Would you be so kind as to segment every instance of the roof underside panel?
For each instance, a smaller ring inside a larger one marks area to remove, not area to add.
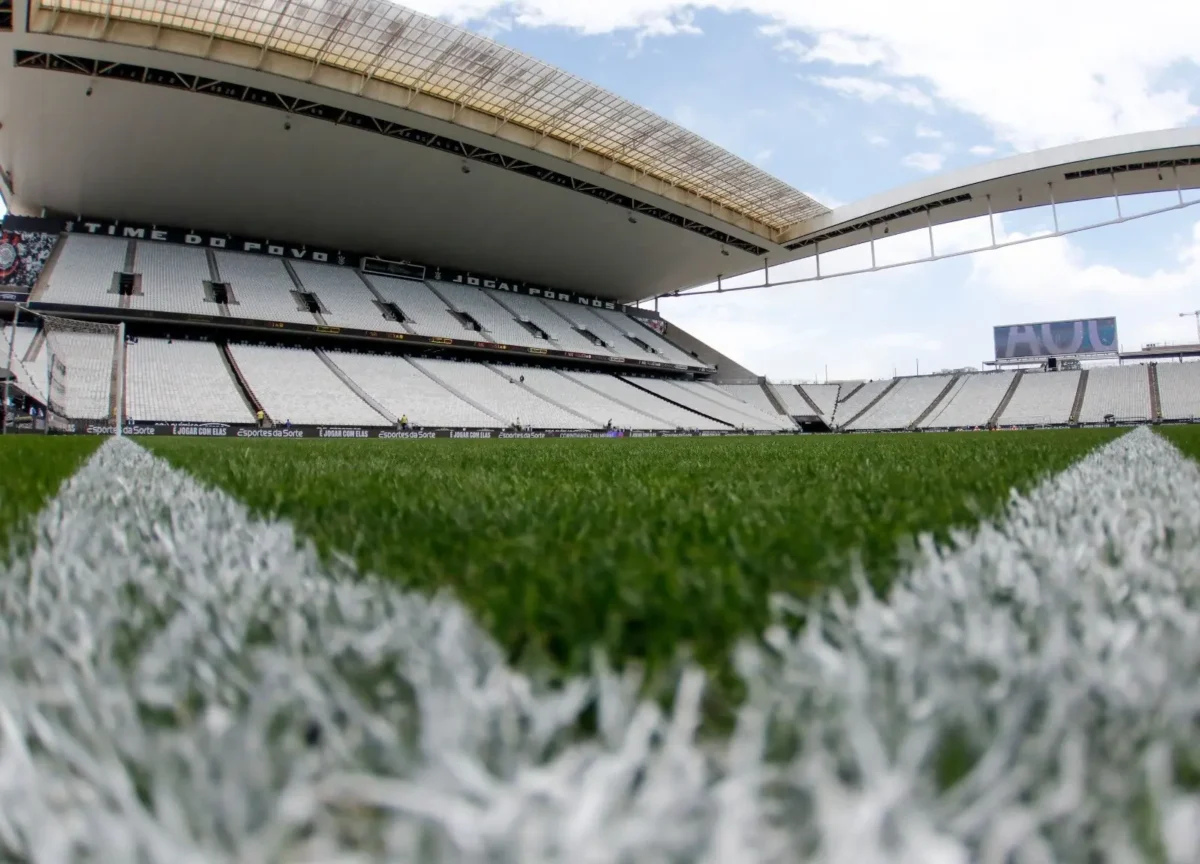
[[[462,29],[383,0],[178,0],[38,0],[41,8],[86,14],[200,33],[298,57],[433,96],[562,141],[691,192],[777,230],[829,211],[815,200],[716,145],[587,81]]]

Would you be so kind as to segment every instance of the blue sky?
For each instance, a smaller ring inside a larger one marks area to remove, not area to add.
[[[1011,0],[1003,4],[964,4],[947,0],[848,0],[814,5],[797,0],[609,0],[601,3],[540,0],[418,0],[407,5],[446,18],[578,74],[700,133],[832,206],[943,171],[1017,152],[1115,134],[1187,125],[1200,122],[1200,4],[1144,0],[1136,15],[1112,14],[1080,0]],[[990,357],[992,325],[1116,314],[1123,346],[1195,338],[1195,324],[1178,313],[1200,308],[1200,206],[1110,228],[944,261],[790,287],[663,302],[662,313],[763,375],[788,379],[874,377],[975,364]],[[937,234],[939,248],[977,246],[986,241],[987,227],[976,222]],[[1048,211],[1004,218],[1001,233],[1012,237],[1050,228]],[[1110,201],[1062,213],[1064,227],[1112,212]],[[926,239],[918,237],[890,253],[907,259],[922,255]],[[1126,203],[1146,210],[1164,202]]]

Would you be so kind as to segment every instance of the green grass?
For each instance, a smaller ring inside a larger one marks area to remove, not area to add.
[[[27,539],[24,531],[29,521],[60,486],[99,445],[102,439],[91,437],[51,437],[31,435],[9,435],[0,437],[0,550],[7,556],[11,550],[10,544],[22,545]]]
[[[1200,461],[1200,423],[1191,425],[1169,426],[1159,427],[1159,431],[1169,440],[1184,453]]]
[[[346,551],[361,567],[422,591],[453,588],[515,659],[578,670],[589,664],[591,647],[602,646],[617,660],[643,659],[657,672],[669,671],[682,644],[709,668],[722,668],[736,638],[761,631],[767,620],[769,594],[782,591],[801,598],[832,585],[847,585],[850,562],[859,555],[876,586],[884,586],[914,534],[972,524],[1001,507],[1011,487],[1026,488],[1122,431],[1096,430],[827,437],[520,441],[228,441],[156,439],[147,446],[200,479],[231,491],[258,513],[288,517],[325,552]]]

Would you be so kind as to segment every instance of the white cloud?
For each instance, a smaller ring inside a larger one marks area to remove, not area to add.
[[[996,152],[996,148],[991,146],[983,145],[976,145],[969,148],[969,153],[976,156],[984,157],[993,156]]]
[[[812,79],[818,84],[847,97],[856,98],[868,103],[873,103],[881,100],[892,101],[925,111],[932,111],[933,101],[927,94],[911,84],[896,85],[889,82],[866,78],[846,76],[837,77],[823,76]]]
[[[867,140],[872,146],[881,147],[886,147],[889,143],[889,139],[883,135],[877,134],[871,134],[867,136]]]
[[[930,139],[939,139],[943,137],[942,131],[926,126],[923,124],[918,124],[914,132],[915,136],[919,138]]]
[[[773,155],[773,150],[769,149],[764,149],[755,154],[753,161],[755,164],[762,165],[769,161]]]
[[[695,30],[695,23],[685,14],[709,10],[758,14],[778,37],[809,46],[807,58],[929,84],[925,96],[979,117],[1000,140],[1024,150],[1122,133],[1177,126],[1198,118],[1192,93],[1163,83],[1163,71],[1200,62],[1200,4],[1166,0],[1143,0],[1135,15],[1099,14],[1093,0],[1008,0],[1004,3],[973,4],[966,15],[961,0],[923,0],[920,14],[896,0],[844,0],[838,3],[801,3],[794,0],[607,0],[601,4],[557,0],[408,0],[410,5],[460,21],[483,18],[489,12],[507,9],[518,26],[566,26],[587,33],[605,33],[623,29],[646,30],[659,34]]]
[[[789,39],[782,43],[781,47],[791,50],[805,62],[825,61],[833,65],[870,66],[882,63],[888,58],[884,44],[876,40],[851,36],[840,32],[828,32],[819,35],[814,45],[810,46],[805,43]]]
[[[932,173],[941,170],[945,161],[945,155],[941,153],[915,152],[905,156],[901,161],[904,166],[928,173]]]

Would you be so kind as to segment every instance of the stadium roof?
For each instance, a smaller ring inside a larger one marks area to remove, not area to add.
[[[657,115],[580,78],[473,33],[384,0],[268,0],[262,3],[233,0],[32,0],[45,10],[93,15],[105,22],[99,38],[120,40],[120,32],[110,25],[123,21],[197,33],[303,59],[314,65],[348,71],[366,82],[385,82],[453,105],[452,120],[458,120],[463,108],[491,117],[495,134],[510,125],[521,127],[688,192],[777,231],[828,210],[823,205],[735,155]],[[405,107],[420,108],[411,98]]]

